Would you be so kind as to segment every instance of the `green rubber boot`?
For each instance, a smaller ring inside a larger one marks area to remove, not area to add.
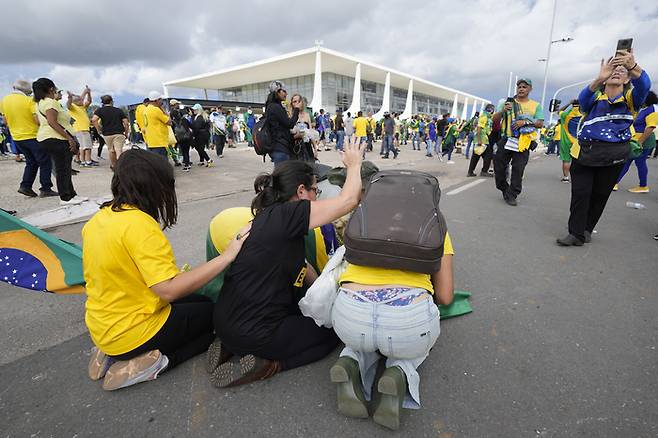
[[[355,418],[368,418],[368,412],[362,388],[358,362],[349,357],[340,357],[330,370],[330,378],[332,382],[337,384],[337,398],[338,410],[344,415]]]
[[[380,399],[373,416],[374,421],[378,424],[393,430],[398,430],[400,421],[400,414],[405,396],[407,385],[406,377],[404,373],[398,366],[387,368],[378,381],[378,390],[380,393]]]

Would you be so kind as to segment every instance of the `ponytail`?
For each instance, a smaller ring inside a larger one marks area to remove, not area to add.
[[[262,174],[257,177],[254,182],[254,188],[256,195],[252,202],[251,206],[252,214],[255,216],[268,207],[278,203],[286,202],[293,198],[297,192],[297,188],[301,185],[309,189],[312,185],[314,176],[313,167],[307,163],[301,161],[289,160],[277,165],[272,174]]]

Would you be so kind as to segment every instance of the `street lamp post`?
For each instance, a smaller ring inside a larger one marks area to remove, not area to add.
[[[568,88],[570,88],[590,83],[592,81],[590,80],[586,80],[567,85],[558,89],[553,96],[553,101],[555,100],[560,92]],[[553,119],[553,112],[549,111],[550,113],[549,124],[547,125],[552,125]]]
[[[553,11],[547,51],[546,61],[544,76],[543,88],[542,92],[541,103],[542,108],[545,108],[545,98],[549,68],[551,49],[552,45],[559,42],[569,42],[574,40],[570,37],[565,37],[557,40],[553,40],[553,32],[556,14],[557,6],[557,0],[554,0],[553,7]]]

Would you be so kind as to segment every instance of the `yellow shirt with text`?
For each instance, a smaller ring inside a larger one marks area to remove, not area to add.
[[[171,246],[159,225],[151,216],[140,210],[129,207],[123,211],[112,211],[111,207],[105,207],[96,213],[82,229],[83,249],[83,269],[87,295],[85,321],[94,344],[107,355],[120,355],[133,350],[153,337],[164,325],[171,311],[171,305],[152,291],[150,287],[174,277],[179,273]]]

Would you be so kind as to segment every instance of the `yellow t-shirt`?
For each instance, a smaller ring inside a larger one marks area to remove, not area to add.
[[[36,111],[36,103],[29,97],[21,93],[15,92],[4,97],[0,102],[0,112],[4,115],[13,139],[19,141],[33,139],[37,137],[38,126],[34,118]]]
[[[54,109],[57,113],[57,122],[68,132],[72,135],[76,134],[70,123],[71,116],[62,106],[59,101],[57,101],[51,98],[45,98],[37,103],[37,115],[39,122],[39,126],[37,134],[37,140],[41,141],[52,138],[56,139],[67,140],[49,125],[45,115],[49,109]]]
[[[169,121],[169,117],[158,107],[154,105],[149,105],[144,109],[145,127],[144,135],[146,143],[149,148],[167,147],[169,143],[169,135],[167,122]]]
[[[147,107],[147,106],[143,104],[141,104],[136,107],[135,112],[135,120],[137,124],[143,133],[145,125],[145,121],[144,114]]]
[[[91,123],[85,107],[71,103],[69,110],[70,115],[74,119],[73,128],[76,132],[88,132],[90,129]]]
[[[559,123],[557,126],[556,124],[554,131],[553,140],[557,140],[559,141],[561,137],[561,126]]]
[[[83,247],[83,268],[87,296],[85,321],[93,341],[100,350],[109,355],[117,355],[129,352],[152,338],[164,325],[171,311],[171,305],[154,293],[149,287],[175,277],[179,273],[171,246],[158,224],[151,216],[137,209],[116,212],[107,207],[97,212],[82,229]]]
[[[367,124],[368,124],[367,120],[363,117],[357,117],[353,122],[353,126],[355,130],[355,136],[358,137],[366,137],[367,135]]]
[[[347,268],[341,276],[339,280],[341,284],[349,282],[370,285],[397,285],[406,286],[412,288],[419,288],[424,289],[433,294],[434,291],[430,275],[421,273],[393,269],[370,267],[348,264]],[[447,232],[444,243],[444,255],[455,255],[450,236]]]

